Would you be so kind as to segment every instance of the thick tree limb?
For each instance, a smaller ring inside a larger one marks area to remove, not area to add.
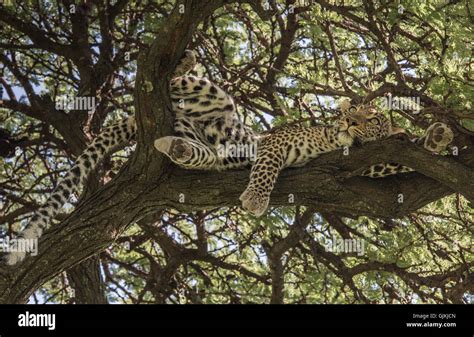
[[[66,220],[50,229],[39,242],[39,256],[28,258],[18,267],[0,269],[0,303],[24,302],[35,288],[58,273],[108,247],[129,224],[158,209],[175,208],[184,212],[200,209],[239,205],[238,197],[248,182],[248,171],[214,172],[189,171],[173,168],[167,160],[164,165],[166,174],[159,172],[153,175],[138,174],[127,165],[119,176],[83,202]],[[288,205],[288,193],[294,194],[296,203],[312,206],[342,215],[350,216],[367,215],[384,218],[396,218],[401,217],[453,192],[465,191],[468,199],[472,196],[466,190],[473,182],[474,152],[471,148],[456,159],[435,157],[414,145],[400,139],[388,139],[352,149],[349,156],[345,156],[339,151],[322,156],[303,168],[286,170],[282,175],[272,195],[272,205]],[[360,177],[343,178],[350,172],[362,169],[371,164],[396,159],[440,179],[443,183],[417,173],[377,180]],[[183,192],[186,202],[179,203],[179,196]],[[433,173],[434,163],[438,163],[439,173]],[[399,193],[404,196],[403,203],[399,203]],[[147,163],[143,163],[143,172],[147,172]]]
[[[19,266],[12,267],[0,266],[0,303],[12,303],[25,302],[32,291],[55,275],[102,251],[114,241],[128,225],[159,209],[174,208],[184,212],[201,209],[239,205],[238,198],[248,182],[248,171],[214,172],[201,172],[178,169],[152,148],[153,139],[171,133],[172,118],[168,95],[168,78],[197,24],[216,8],[222,5],[221,1],[185,1],[185,14],[174,11],[167,19],[151,48],[142,52],[139,59],[135,95],[135,100],[139,130],[137,150],[129,162],[115,179],[84,200],[68,218],[45,233],[39,244],[39,256],[29,257]],[[349,156],[345,156],[339,151],[322,156],[303,168],[286,170],[281,176],[272,197],[272,205],[294,205],[288,202],[289,193],[295,195],[295,204],[306,205],[340,215],[355,217],[361,215],[385,218],[396,218],[401,217],[453,192],[461,193],[470,201],[474,200],[471,187],[474,176],[474,152],[471,148],[456,158],[436,157],[408,142],[396,138],[351,149]],[[421,172],[379,180],[353,176],[370,165],[388,161],[397,161]],[[185,202],[179,202],[181,193],[185,198]]]
[[[139,132],[137,151],[126,168],[119,177],[123,177],[133,185],[133,181],[144,182],[156,172],[164,172],[162,158],[154,153],[151,141],[157,136],[154,125],[161,125],[161,133],[167,134],[171,133],[172,119],[168,91],[169,75],[173,70],[197,25],[207,16],[224,3],[220,1],[195,1],[187,0],[179,3],[169,17],[165,20],[157,37],[149,50],[144,51],[139,59],[135,94],[137,111],[137,121]],[[103,250],[107,245],[99,249],[94,242],[87,239],[93,236],[90,225],[83,226],[87,221],[79,225],[79,231],[86,230],[83,237],[74,244],[89,252],[87,256],[79,252],[72,253],[77,257],[70,260],[61,255],[57,256],[54,265],[34,264],[33,269],[27,272],[21,266],[14,268],[16,276],[0,269],[0,303],[9,303],[24,302],[35,288],[51,277],[75,265],[91,255],[93,249],[97,253]],[[105,242],[116,237],[126,226],[149,212],[140,213],[133,213],[132,217],[117,222],[110,218],[101,223],[102,226],[111,227],[108,235],[99,240]],[[9,21],[8,13],[1,12],[0,15],[7,16]],[[18,29],[25,28],[18,23]],[[57,229],[63,226],[55,226],[52,230]],[[183,3],[185,11],[181,13]],[[69,236],[69,240],[76,240]],[[98,214],[104,214],[100,210]]]

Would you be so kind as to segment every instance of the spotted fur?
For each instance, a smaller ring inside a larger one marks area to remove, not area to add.
[[[175,163],[185,168],[192,169],[221,170],[246,166],[250,164],[250,157],[232,153],[224,150],[232,146],[237,147],[245,147],[254,146],[259,136],[238,119],[235,105],[231,97],[216,85],[204,78],[184,75],[193,69],[196,63],[196,57],[193,51],[187,51],[176,68],[170,86],[173,111],[176,117],[174,125],[175,135],[161,138],[155,141],[155,147],[170,158]],[[136,131],[136,124],[133,116],[104,129],[101,133],[76,160],[74,164],[62,179],[47,201],[33,216],[30,222],[20,234],[18,239],[39,239],[50,221],[56,216],[72,194],[77,193],[82,183],[106,155],[127,144],[134,139]],[[5,256],[6,263],[12,265],[17,263],[25,258],[25,252],[13,252]]]
[[[362,106],[347,106],[342,108],[344,115],[335,126],[305,128],[299,127],[287,127],[266,135],[259,135],[239,120],[233,100],[227,93],[207,79],[185,75],[196,65],[196,58],[193,52],[187,50],[185,55],[176,68],[170,83],[170,92],[175,120],[174,125],[175,135],[163,137],[154,142],[155,148],[167,156],[175,163],[187,169],[222,170],[248,166],[253,163],[252,152],[257,152],[256,159],[251,172],[250,183],[240,198],[244,208],[256,215],[261,215],[267,208],[270,194],[280,171],[288,166],[301,166],[323,153],[329,152],[345,146],[350,146],[356,141],[364,142],[383,138],[403,130],[392,127],[388,119],[372,107]],[[133,116],[107,128],[95,139],[78,159],[60,182],[47,201],[35,214],[24,231],[20,234],[20,238],[31,239],[38,239],[48,224],[58,213],[71,194],[77,193],[82,183],[106,155],[135,139],[136,124]],[[444,142],[450,143],[447,131],[439,132],[439,125],[434,127],[424,140],[425,147],[436,149]],[[25,253],[17,252],[6,255],[7,264],[15,264],[24,259]],[[383,164],[382,171],[389,169],[402,173],[403,167],[392,167],[387,164]]]
[[[210,170],[221,170],[244,167],[250,164],[251,158],[246,151],[233,152],[227,150],[238,149],[250,149],[255,148],[259,137],[252,129],[239,120],[233,100],[227,93],[207,79],[189,76],[175,78],[171,82],[171,96],[173,107],[175,113],[174,136],[168,136],[156,140],[154,144],[157,150],[165,154],[174,162],[184,168]]]
[[[405,130],[393,127],[388,119],[372,107],[360,106],[350,106],[344,105],[343,109],[344,115],[335,126],[298,127],[282,129],[262,139],[258,149],[257,158],[251,170],[250,181],[246,189],[240,196],[243,208],[256,216],[261,216],[266,210],[269,204],[270,196],[281,170],[285,168],[305,165],[310,160],[317,157],[321,154],[345,147],[351,146],[356,142],[364,143],[364,142],[382,139],[394,134],[403,132]],[[452,132],[445,124],[435,123],[428,129],[426,137],[420,140],[428,150],[434,149],[441,150],[452,141]],[[363,174],[372,177],[381,177],[387,175],[412,171],[411,169],[398,164],[389,163],[374,165]]]
[[[336,125],[332,126],[299,127],[285,128],[279,130],[265,138],[260,143],[255,163],[252,168],[250,176],[250,181],[246,189],[240,197],[244,209],[257,216],[261,216],[268,207],[271,193],[281,170],[287,167],[301,166],[322,154],[342,148],[352,146],[355,141],[365,142],[384,138],[402,131],[392,127],[390,121],[372,107],[358,106],[341,107],[343,111],[343,116]]]
[[[105,128],[102,132],[86,149],[79,157],[63,178],[59,182],[56,188],[52,193],[45,204],[34,214],[29,223],[19,236],[19,239],[38,239],[46,228],[48,224],[59,212],[62,207],[68,200],[71,195],[77,192],[89,173],[95,169],[104,156],[116,149],[121,147],[128,143],[134,138],[136,129],[134,117],[129,117],[112,126]],[[12,265],[22,260],[25,256],[25,252],[12,252],[5,257],[6,263]]]
[[[454,135],[452,130],[446,124],[439,122],[435,122],[429,126],[424,135],[425,136],[413,138],[411,141],[422,146],[427,150],[436,154],[446,150],[447,146],[453,141]],[[395,163],[384,163],[372,166],[363,172],[361,176],[366,176],[372,178],[381,178],[401,173],[411,172],[415,171],[408,167]]]

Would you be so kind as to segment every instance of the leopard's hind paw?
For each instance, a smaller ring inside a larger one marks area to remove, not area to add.
[[[191,144],[188,143],[186,139],[181,138],[172,136],[167,136],[155,140],[154,147],[159,151],[165,154],[173,161],[178,164],[184,163],[190,160],[193,154]]]

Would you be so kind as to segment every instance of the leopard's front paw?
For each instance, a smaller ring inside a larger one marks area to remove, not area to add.
[[[424,148],[431,152],[438,153],[446,149],[449,144],[453,141],[454,134],[450,127],[444,123],[436,122],[429,127],[426,132],[426,137],[424,143]]]
[[[179,164],[184,163],[190,160],[192,156],[192,146],[184,139],[178,137],[168,136],[167,137],[163,137],[156,140],[155,141],[154,145],[157,150],[167,155],[170,159]]]
[[[239,199],[240,199],[242,203],[242,207],[249,212],[258,217],[264,214],[269,204],[269,196],[261,192],[255,190],[251,188],[247,188],[242,194]]]

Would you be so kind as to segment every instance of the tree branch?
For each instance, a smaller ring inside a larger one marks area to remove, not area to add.
[[[28,36],[37,47],[44,50],[49,51],[55,54],[63,56],[67,58],[73,59],[77,59],[74,50],[71,45],[67,45],[61,44],[47,38],[42,30],[33,24],[24,21],[18,18],[14,15],[8,11],[1,7],[0,8],[0,20],[9,25]]]
[[[117,177],[81,203],[66,220],[48,230],[40,240],[38,257],[27,257],[20,266],[0,268],[0,303],[24,302],[35,288],[58,273],[101,251],[110,245],[129,224],[156,210],[164,208],[175,208],[183,212],[200,209],[239,205],[238,198],[248,181],[248,171],[210,172],[192,171],[169,167],[170,163],[165,160],[165,171],[149,175],[131,170],[128,164]],[[396,218],[401,217],[451,193],[462,191],[469,199],[471,195],[468,188],[473,182],[474,150],[470,149],[455,158],[434,157],[418,147],[405,141],[394,138],[371,143],[359,148],[352,148],[348,157],[339,150],[322,156],[303,168],[284,170],[272,195],[272,205],[294,205],[288,202],[288,194],[293,193],[297,204],[312,206],[337,214],[353,217],[363,215],[385,218]],[[442,183],[418,173],[376,180],[362,177],[343,178],[376,162],[387,162],[395,159],[440,179]],[[181,204],[179,197],[182,192],[186,201]],[[403,202],[399,202],[399,194],[404,195]],[[433,173],[433,166],[437,166],[438,173]]]

